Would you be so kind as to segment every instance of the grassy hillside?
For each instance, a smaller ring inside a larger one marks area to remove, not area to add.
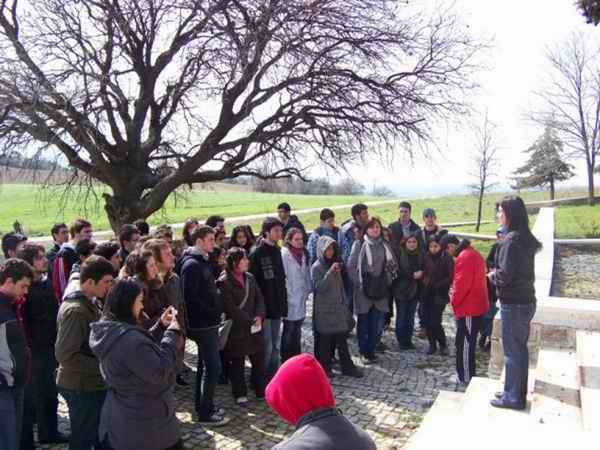
[[[2,184],[0,188],[0,205],[2,205],[0,217],[0,233],[10,230],[15,220],[19,221],[30,236],[48,235],[51,225],[58,221],[68,222],[77,217],[84,216],[93,222],[96,230],[109,229],[104,211],[100,188],[92,192],[76,191],[66,196],[60,188],[43,188],[31,185]],[[150,217],[149,222],[154,225],[162,223],[181,223],[189,216],[201,219],[217,213],[229,217],[275,212],[276,205],[283,201],[289,202],[294,209],[316,208],[380,200],[369,196],[318,196],[225,191],[218,185],[218,190],[198,189],[172,195],[163,209]],[[435,208],[440,222],[474,221],[476,210],[476,198],[468,195],[456,195],[426,199],[412,200],[414,219],[420,223],[422,210],[427,207]],[[371,214],[379,216],[385,224],[397,219],[397,203],[371,208]],[[502,198],[504,194],[498,193],[485,196],[483,220],[494,220],[494,203]],[[314,229],[319,223],[317,212],[300,217],[307,228]],[[526,201],[542,200],[547,199],[547,193],[525,191],[522,195]],[[337,222],[341,223],[349,217],[350,209],[337,212]],[[493,234],[497,224],[482,225],[481,233]],[[564,191],[557,194],[562,197],[582,195],[583,191]],[[460,227],[460,231],[473,232],[473,226]],[[251,224],[255,230],[259,229],[260,221]]]
[[[40,186],[5,184],[0,186],[0,203],[1,207],[0,222],[0,232],[10,231],[15,220],[19,221],[30,236],[47,236],[53,223],[61,221],[68,222],[79,216],[87,217],[94,225],[96,230],[104,230],[110,228],[104,211],[100,188],[93,192],[76,191],[67,196],[59,188],[40,188]],[[360,201],[381,200],[370,196],[316,196],[243,192],[199,190],[171,195],[164,208],[149,218],[149,222],[154,225],[162,223],[179,223],[190,217],[204,219],[212,214],[221,214],[228,217],[274,212],[279,203],[287,201],[296,209],[314,208],[356,203]]]

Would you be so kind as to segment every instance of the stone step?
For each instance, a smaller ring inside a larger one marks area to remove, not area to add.
[[[447,439],[447,436],[457,427],[456,420],[460,413],[462,401],[464,397],[464,393],[458,392],[445,391],[441,390],[431,408],[426,414],[418,430],[410,439],[405,448],[407,450],[423,450],[431,448],[434,446],[443,445]]]
[[[589,431],[600,431],[600,333],[580,330],[578,330],[576,335],[577,347],[576,353],[577,357],[577,374],[580,387],[580,397],[584,428]]]
[[[493,423],[501,428],[508,427],[512,429],[518,428],[526,429],[531,423],[527,409],[523,411],[495,408],[490,405],[490,400],[494,398],[495,392],[501,391],[503,387],[503,381],[487,378],[474,377],[472,378],[466,391],[464,399],[462,403],[462,414],[463,419],[469,422],[477,423],[477,426],[486,427]]]
[[[583,430],[581,408],[575,351],[571,350],[542,348],[539,353],[534,391],[532,398],[531,411],[532,417],[536,423],[547,425],[559,429]]]

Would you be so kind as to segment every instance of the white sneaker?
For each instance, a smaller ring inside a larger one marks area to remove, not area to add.
[[[238,397],[236,400],[236,404],[240,406],[247,406],[249,402],[248,398],[246,397]]]

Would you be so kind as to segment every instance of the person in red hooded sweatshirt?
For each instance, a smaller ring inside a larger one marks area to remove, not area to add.
[[[456,258],[451,297],[451,303],[456,321],[456,368],[459,381],[463,384],[468,384],[470,380],[475,374],[476,368],[475,353],[477,336],[482,323],[482,316],[488,311],[489,307],[486,271],[486,262],[476,249],[471,247],[470,241],[463,239],[455,251]]]
[[[286,440],[275,446],[272,450],[376,450],[376,445],[368,434],[351,423],[336,407],[336,403],[331,386],[323,368],[313,356],[305,353],[288,359],[280,368],[267,387],[266,392],[267,403],[285,421],[296,426],[296,431]]]

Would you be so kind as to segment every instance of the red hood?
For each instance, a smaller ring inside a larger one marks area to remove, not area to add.
[[[266,389],[266,400],[271,408],[288,423],[295,424],[305,415],[309,412],[315,410],[335,407],[335,400],[331,386],[327,377],[321,366],[311,354],[302,354],[289,359],[280,368]]]

